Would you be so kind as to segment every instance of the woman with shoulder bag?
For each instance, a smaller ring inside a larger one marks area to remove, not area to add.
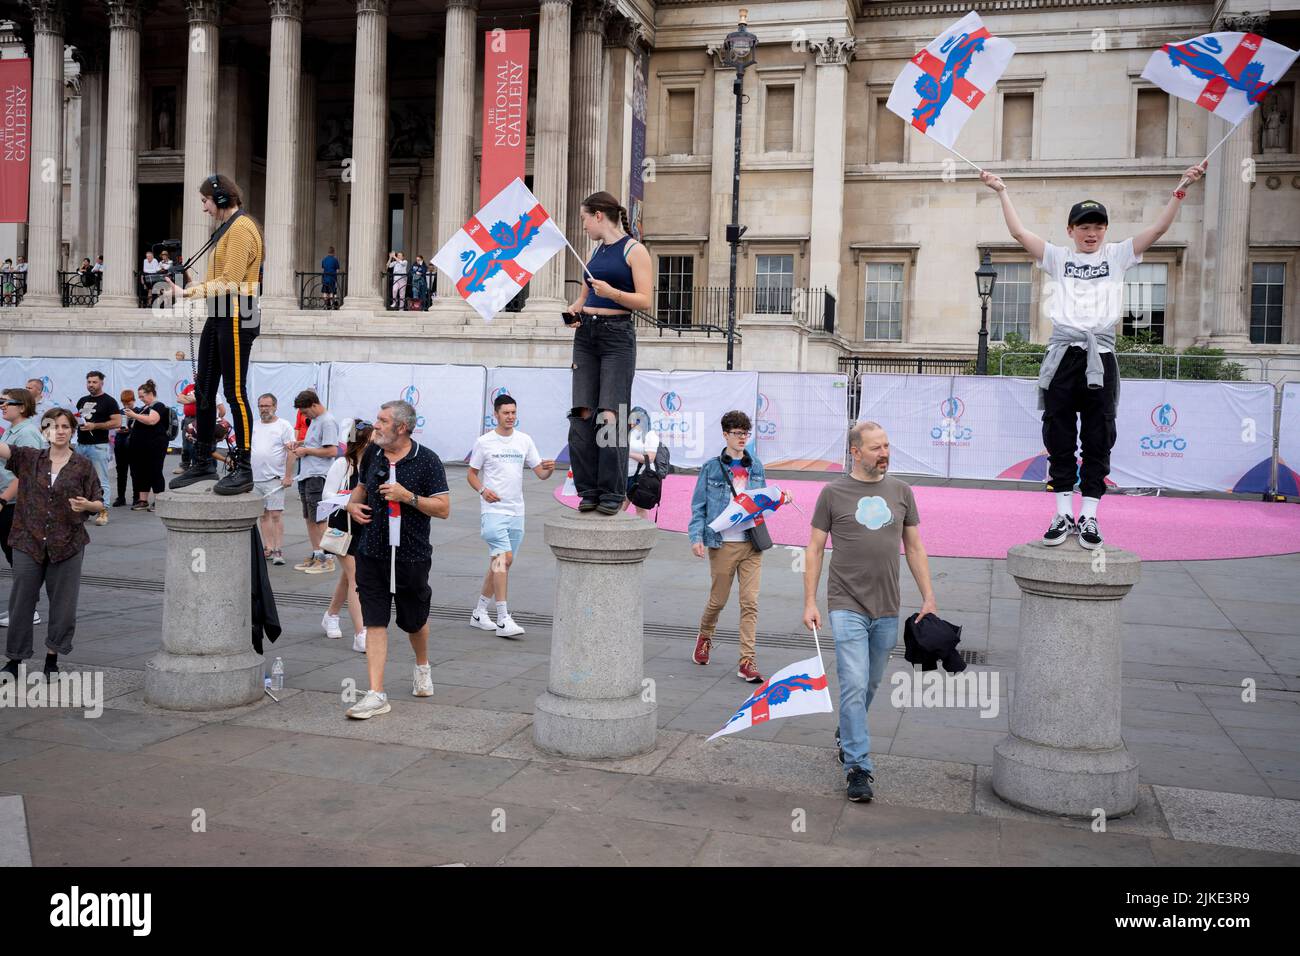
[[[346,600],[354,632],[353,650],[365,653],[365,629],[356,587],[355,556],[360,540],[359,529],[352,529],[350,515],[344,507],[334,512],[327,521],[328,527],[322,539],[322,549],[337,556],[342,569],[331,602],[322,622],[328,637],[340,638],[339,615]],[[346,454],[335,460],[326,476],[322,497],[352,492],[358,483],[360,462],[370,442],[372,431],[371,423],[359,420],[354,423],[348,438]]]

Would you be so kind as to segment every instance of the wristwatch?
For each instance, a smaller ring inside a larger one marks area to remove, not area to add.
[[[418,502],[418,495],[413,493],[409,504],[413,506],[417,506]]]

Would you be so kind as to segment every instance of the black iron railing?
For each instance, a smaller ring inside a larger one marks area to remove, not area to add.
[[[347,273],[343,271],[333,273],[315,272],[296,272],[298,287],[298,307],[305,310],[336,309],[341,308],[347,292]]]
[[[15,307],[21,304],[27,288],[26,272],[5,271],[0,273],[0,307]]]
[[[58,273],[61,289],[61,307],[86,307],[93,306],[97,303],[101,290],[100,273],[86,272],[62,272]]]
[[[437,295],[437,270],[431,267],[422,273],[414,269],[412,264],[408,264],[407,273],[397,274],[388,269],[384,274],[385,305],[389,311],[428,311],[432,299]]]
[[[839,361],[839,371],[848,376],[850,418],[856,421],[860,407],[860,397],[859,376],[863,373],[927,374],[965,374],[971,363],[970,359],[894,356],[840,356]]]

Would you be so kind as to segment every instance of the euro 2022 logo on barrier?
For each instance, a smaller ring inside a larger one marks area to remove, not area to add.
[[[415,434],[419,432],[423,429],[425,422],[424,416],[418,414],[418,410],[420,401],[420,393],[418,388],[413,384],[406,387],[402,392],[400,398],[417,410]]]
[[[494,407],[495,400],[500,396],[510,394],[508,386],[502,384],[492,391],[488,398],[489,408],[484,415],[484,429],[494,429],[497,424]],[[518,427],[518,421],[515,426]]]
[[[193,383],[188,379],[181,378],[177,380],[175,384],[173,393],[176,401],[180,403],[185,403],[184,391]]]
[[[688,415],[683,410],[685,402],[679,392],[669,390],[661,393],[659,403],[662,413],[651,425],[664,445],[682,445],[691,429]]]
[[[757,438],[761,441],[770,441],[777,439],[778,424],[775,418],[773,404],[769,397],[760,392],[757,396],[756,415],[754,426]]]
[[[959,423],[966,410],[965,402],[954,394],[941,402],[939,408],[942,420],[929,432],[935,445],[969,445],[973,437],[973,429],[968,426],[963,426]]]
[[[1138,444],[1143,457],[1181,457],[1187,446],[1187,439],[1173,432],[1179,417],[1176,407],[1167,402],[1153,406],[1150,418],[1155,433],[1141,436]]]

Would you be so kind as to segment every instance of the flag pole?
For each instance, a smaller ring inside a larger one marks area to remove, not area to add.
[[[984,171],[982,168],[970,160],[954,148],[941,143],[939,144],[943,146],[956,156],[964,161],[978,172],[983,173]],[[935,142],[939,142],[938,140],[934,140]]]
[[[812,629],[814,638],[815,646],[820,660],[822,659],[822,655],[816,626],[814,625]]]
[[[585,261],[582,257],[572,245],[566,237],[564,237],[566,245],[578,260],[588,278],[594,281],[594,278],[587,268]]]
[[[1209,160],[1235,131],[1240,126],[1242,121],[1238,121],[1218,142],[1215,146],[1210,149],[1200,166],[1205,167]],[[1180,182],[1178,188],[1180,190],[1191,182],[1185,176]],[[1247,112],[1247,117],[1251,114]]]

